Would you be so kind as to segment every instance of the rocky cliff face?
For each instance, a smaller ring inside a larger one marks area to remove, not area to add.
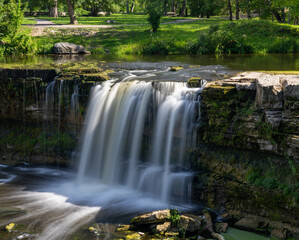
[[[201,199],[211,207],[219,210],[237,226],[254,230],[274,231],[275,236],[283,239],[291,231],[295,237],[299,235],[299,209],[298,205],[299,201],[298,181],[299,155],[299,75],[273,75],[261,73],[243,73],[232,78],[220,81],[213,81],[208,83],[202,94],[203,107],[202,112],[203,122],[198,133],[199,139],[198,160],[194,167],[198,169],[199,174],[194,192],[197,199]]]
[[[200,140],[206,143],[212,143],[224,146],[229,146],[238,148],[272,152],[282,155],[286,154],[291,157],[299,159],[299,77],[296,75],[272,75],[261,73],[243,73],[235,77],[227,80],[209,82],[203,92],[202,97],[204,106],[203,110],[204,124],[199,132]]]
[[[109,72],[102,69],[96,66],[81,66],[65,64],[60,64],[53,66],[45,66],[30,68],[16,68],[0,69],[0,135],[1,139],[0,144],[0,153],[2,157],[2,162],[6,163],[11,162],[22,162],[24,161],[39,164],[54,164],[67,165],[71,158],[83,120],[83,116],[87,106],[90,90],[95,83],[107,80]]]

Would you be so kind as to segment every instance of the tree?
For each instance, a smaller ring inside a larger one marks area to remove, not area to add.
[[[185,16],[186,14],[187,0],[182,0],[182,4],[179,12],[179,16]]]
[[[228,4],[229,14],[229,18],[231,22],[233,20],[232,9],[231,2],[232,1],[228,0]]]
[[[57,18],[58,16],[58,0],[53,0],[52,2],[52,6],[51,6],[49,14],[51,18],[52,17]]]
[[[70,24],[78,24],[78,23],[75,12],[75,2],[77,1],[73,0],[67,0],[67,4],[68,12],[70,19]]]
[[[239,0],[236,0],[236,20],[239,20],[240,16],[240,15],[239,12],[240,14]]]
[[[163,2],[162,2],[159,0],[148,0],[146,3],[146,8],[148,15],[148,21],[151,25],[153,33],[157,31],[159,27],[161,22],[161,18],[163,14]]]

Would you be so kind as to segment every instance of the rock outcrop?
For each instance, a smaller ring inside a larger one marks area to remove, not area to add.
[[[273,235],[285,236],[285,228],[289,235],[298,236],[299,222],[299,192],[296,183],[298,179],[299,155],[299,75],[273,75],[262,73],[243,73],[229,79],[208,82],[202,93],[202,124],[198,132],[198,162],[193,165],[200,172],[194,188],[194,197],[203,201],[210,207],[227,214],[227,218],[234,224],[241,228],[246,225],[248,229],[256,231],[263,229],[268,233],[275,228]],[[283,222],[291,223],[284,225],[278,225]]]
[[[204,127],[200,129],[199,135],[202,141],[209,143],[214,143],[219,145],[237,147],[239,148],[273,152],[282,155],[286,154],[294,158],[299,159],[299,120],[298,116],[299,110],[299,76],[295,75],[273,75],[261,73],[242,73],[235,77],[226,80],[209,82],[203,92],[202,96],[204,107],[203,106]]]
[[[65,42],[62,42],[54,44],[53,49],[53,53],[56,54],[90,54],[90,52],[85,49],[86,48],[81,45],[77,45],[72,43]]]

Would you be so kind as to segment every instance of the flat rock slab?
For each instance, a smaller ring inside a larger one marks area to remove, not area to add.
[[[54,44],[53,49],[54,54],[90,54],[90,52],[85,49],[82,45],[77,45],[72,43],[64,42],[60,42],[62,43],[58,43]]]
[[[167,221],[170,217],[170,210],[168,209],[166,210],[164,210],[156,211],[138,216],[132,219],[131,223],[134,225],[138,226],[139,225],[146,225],[150,224],[163,223]]]

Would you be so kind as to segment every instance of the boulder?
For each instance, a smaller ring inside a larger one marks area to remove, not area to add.
[[[221,233],[226,233],[228,228],[228,223],[224,222],[220,222],[222,223],[217,223],[215,224],[215,228],[216,232]]]
[[[257,231],[255,230],[260,229],[267,228],[268,227],[268,223],[265,222],[265,219],[262,218],[254,215],[249,215],[247,216],[242,218],[238,221],[235,224],[236,227],[242,229],[250,231]]]
[[[199,232],[201,229],[201,223],[203,220],[204,219],[197,216],[189,214],[185,214],[187,215],[181,215],[179,222],[179,226],[184,229],[184,230],[192,233]]]
[[[287,233],[286,229],[275,229],[271,231],[271,237],[273,238],[282,239],[286,239],[287,235]]]
[[[62,43],[58,43],[54,44],[53,49],[54,54],[90,54],[90,52],[85,49],[86,48],[81,45],[77,45],[72,43],[64,42],[60,42]]]
[[[170,217],[170,210],[168,209],[166,210],[162,210],[156,211],[138,216],[132,219],[131,223],[136,226],[154,224],[163,223],[167,221]]]

